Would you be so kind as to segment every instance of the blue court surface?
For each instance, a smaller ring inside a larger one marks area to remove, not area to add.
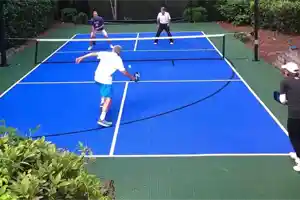
[[[138,70],[141,74],[141,81],[137,83],[130,82],[117,71],[114,77],[113,94],[113,103],[107,119],[114,121],[114,126],[103,130],[96,123],[100,113],[99,103],[100,99],[99,89],[93,80],[97,62],[90,62],[78,64],[72,63],[40,64],[6,93],[2,94],[0,101],[0,119],[4,119],[8,125],[19,128],[23,132],[40,124],[42,128],[33,136],[50,135],[45,138],[60,147],[76,152],[79,141],[90,147],[96,156],[153,156],[216,155],[285,154],[291,151],[291,147],[284,129],[266,107],[259,99],[227,60],[223,59],[179,60],[171,61],[172,58],[199,57],[222,58],[221,54],[207,37],[190,39],[179,39],[171,46],[167,40],[162,40],[155,46],[152,40],[136,40],[135,38],[154,37],[156,33],[123,33],[121,34],[110,34],[110,38],[134,38],[130,41],[117,41],[113,43],[122,45],[124,50],[122,57],[126,60],[160,58],[171,60],[153,62],[149,61],[140,62],[132,61],[124,61],[125,65],[132,74]],[[58,60],[73,59],[87,52],[88,42],[80,42],[68,41],[48,58],[49,62]],[[203,35],[203,32],[175,32],[175,36]],[[94,50],[109,50],[109,45],[104,42],[98,42]],[[85,39],[89,38],[89,34],[77,34],[72,38]]]

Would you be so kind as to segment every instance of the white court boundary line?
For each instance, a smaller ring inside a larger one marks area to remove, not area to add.
[[[137,83],[197,83],[214,82],[242,82],[242,80],[238,79],[220,79],[212,80],[208,79],[206,80],[152,80],[140,81]],[[68,82],[21,82],[18,84],[23,85],[43,85],[60,84],[93,84],[96,82],[94,81],[70,81]],[[131,83],[138,84],[134,82],[123,81],[113,81],[113,83]]]
[[[163,49],[159,50],[161,49],[153,50],[155,49],[136,50],[137,53],[138,52],[184,52],[188,51],[186,52],[195,51],[217,51],[214,49],[207,49],[201,48],[203,49]],[[64,54],[81,53],[90,53],[94,52],[105,51],[105,50],[94,51],[90,51],[86,50],[88,51],[61,51],[56,53],[59,54]],[[134,52],[135,50],[122,50],[122,52]],[[109,51],[108,49],[107,51]]]
[[[288,133],[284,126],[283,126],[277,118],[271,111],[264,103],[254,91],[243,78],[232,65],[225,57],[224,59],[226,62],[236,74],[238,76],[248,89],[254,96],[257,100],[265,109],[269,114],[282,130],[288,137]],[[223,56],[221,52],[220,52],[209,38],[210,37],[206,37],[208,41],[216,50],[219,54],[221,56]],[[206,34],[202,31],[201,31],[204,36],[206,36]]]
[[[117,32],[119,33],[113,32],[115,33],[109,33],[110,35],[114,35],[129,34],[137,34],[137,32]],[[172,31],[172,33],[199,33],[199,31],[195,31],[197,30],[193,31]],[[76,35],[91,35],[88,33],[79,33]],[[142,34],[147,33],[152,33],[156,34],[156,32],[138,32]]]
[[[139,33],[137,33],[137,36],[135,41],[134,50],[132,51],[137,51],[137,47],[138,43]]]
[[[121,102],[120,107],[116,124],[113,137],[109,154],[109,156],[113,156],[114,154],[116,144],[119,131],[120,125],[121,120],[124,108],[125,101],[127,96],[127,92],[129,84],[128,80],[125,84],[124,89],[124,90]],[[137,33],[136,39],[134,47],[134,51],[136,51],[138,43],[139,33]]]
[[[192,157],[258,157],[256,156],[265,157],[275,157],[282,156],[284,157],[289,156],[289,153],[250,153],[248,154],[167,154],[141,155],[111,155],[113,156],[107,155],[87,155],[84,157],[89,158],[176,158],[185,157],[183,158]]]
[[[109,156],[113,156],[114,155],[115,145],[116,147],[117,138],[119,131],[120,124],[123,112],[125,101],[126,99],[129,82],[126,82],[124,89],[124,90],[121,103],[116,124],[113,137],[110,150]]]
[[[51,57],[62,48],[66,45],[69,41],[70,40],[77,36],[77,34],[74,35],[67,41],[59,47],[46,58],[40,63],[37,65],[32,69],[28,72],[22,77],[7,89],[1,94],[0,93],[0,98],[1,98],[8,92],[12,89],[24,79],[35,70],[42,64]]]

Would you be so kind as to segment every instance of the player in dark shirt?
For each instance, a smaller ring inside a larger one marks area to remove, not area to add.
[[[290,62],[282,66],[283,73],[285,77],[281,82],[280,87],[280,92],[279,101],[283,104],[288,106],[288,114],[287,127],[291,143],[296,153],[290,153],[290,156],[296,161],[296,166],[294,166],[294,170],[300,172],[300,115],[300,87],[299,68],[297,64],[292,62]]]
[[[97,11],[93,11],[93,17],[90,21],[91,25],[92,25],[92,29],[90,37],[91,39],[96,38],[96,34],[100,32],[102,33],[105,38],[108,38],[108,35],[105,29],[104,28],[104,21],[102,17],[98,16],[98,15]],[[94,44],[95,46],[95,41],[90,41],[90,45],[88,49],[88,50],[92,50],[93,46]],[[113,47],[109,40],[108,43],[109,43],[111,48],[113,48]]]

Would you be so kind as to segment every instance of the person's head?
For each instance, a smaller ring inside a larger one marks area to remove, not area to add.
[[[122,47],[119,45],[115,45],[112,50],[114,52],[118,54],[119,56],[122,50]]]
[[[299,67],[296,63],[292,62],[289,62],[281,66],[282,73],[283,73],[285,77],[299,77]]]
[[[164,14],[166,10],[165,7],[161,7],[161,13]]]
[[[97,11],[94,10],[93,13],[93,17],[97,17],[98,15]]]

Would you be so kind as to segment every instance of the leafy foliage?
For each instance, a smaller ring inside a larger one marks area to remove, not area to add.
[[[6,34],[6,38],[29,38],[36,37],[40,33],[47,29],[53,23],[55,12],[56,0],[24,0],[20,1],[12,0],[7,0],[6,4],[4,4],[4,15]],[[9,47],[18,44],[18,42],[10,40],[8,46]]]
[[[260,0],[259,3],[259,11],[260,9],[259,18],[261,28],[276,30],[283,32],[287,32],[300,33],[300,1],[296,0]],[[221,13],[222,16],[225,21],[233,23],[235,25],[248,25],[253,23],[254,5],[254,0],[219,0],[216,5],[217,10]]]
[[[188,8],[184,10],[183,16],[185,20],[196,22],[203,22],[207,20],[207,11],[204,7],[200,7],[200,6],[198,7]]]
[[[85,168],[85,157],[86,153],[91,153],[89,149],[80,143],[81,155],[79,156],[70,152],[57,149],[55,145],[47,141],[43,138],[35,140],[19,137],[17,136],[18,130],[10,127],[6,127],[5,123],[2,121],[0,125],[0,200],[56,200],[79,199],[86,200],[90,199],[107,200],[112,199],[110,188],[104,188],[104,186],[97,177],[88,173]]]
[[[299,33],[300,31],[300,2],[298,1],[293,1],[283,0],[285,1],[277,0],[265,0],[260,2],[261,24],[262,28],[268,28],[275,29],[282,32],[288,32]]]
[[[66,22],[73,22],[74,20],[74,18],[77,14],[77,10],[74,8],[65,8],[61,10],[61,21]]]
[[[88,17],[86,13],[80,12],[79,14],[73,17],[73,20],[75,24],[87,24],[88,22]]]
[[[221,15],[226,21],[234,23],[236,25],[242,25],[249,24],[250,22],[250,13],[251,15],[250,9],[250,5],[248,1],[240,0],[236,1],[228,0],[220,0],[216,5],[217,10],[219,11]]]

